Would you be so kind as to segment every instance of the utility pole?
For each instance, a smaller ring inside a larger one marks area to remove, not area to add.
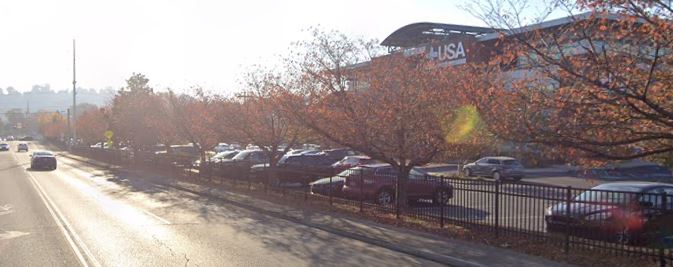
[[[75,43],[75,39],[73,39],[73,92],[73,98],[72,115],[72,119],[71,123],[72,127],[72,134],[73,142],[77,143],[75,142],[77,141],[76,126],[76,62]]]
[[[71,115],[70,108],[67,108],[67,127],[68,131],[67,136],[71,136],[72,132],[71,127]]]

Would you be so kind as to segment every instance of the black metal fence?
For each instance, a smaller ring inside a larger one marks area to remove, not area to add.
[[[567,253],[588,248],[658,260],[663,264],[673,262],[673,188],[662,184],[645,183],[610,187],[606,189],[584,189],[538,184],[427,175],[411,175],[405,184],[401,184],[394,172],[362,168],[352,169],[333,175],[303,172],[300,167],[292,170],[265,168],[251,173],[249,164],[204,164],[196,167],[186,158],[166,155],[157,156],[152,153],[136,153],[131,157],[123,156],[123,152],[86,149],[76,153],[99,160],[123,164],[139,164],[164,170],[186,172],[194,178],[216,185],[233,185],[276,195],[348,207],[358,211],[386,213],[415,218],[444,227],[449,224],[481,229],[497,237],[521,237],[538,239],[557,246]],[[406,198],[403,202],[397,188],[406,188]]]

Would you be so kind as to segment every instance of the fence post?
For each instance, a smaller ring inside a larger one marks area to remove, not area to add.
[[[442,229],[443,228],[445,223],[444,212],[445,205],[443,202],[443,198],[437,199],[440,206],[440,229]],[[440,190],[444,190],[445,186],[444,187],[445,182],[445,178],[444,176],[440,176],[440,184],[441,182]]]
[[[400,192],[401,188],[400,187],[401,183],[400,179],[399,174],[396,174],[395,177],[396,181],[395,200],[395,209],[396,219],[399,220],[400,218]]]
[[[660,267],[665,267],[666,265],[665,249],[667,241],[665,239],[665,227],[661,224],[658,226],[660,227],[659,232],[661,236],[661,239],[658,250]],[[668,209],[667,194],[665,191],[662,194],[662,199],[661,204],[662,202],[661,210],[662,214],[666,215]]]
[[[251,191],[252,183],[252,177],[249,176],[248,183],[248,190]]]
[[[218,162],[220,165],[218,169],[219,171],[218,175],[220,182],[220,186],[223,187],[224,187],[224,183],[225,175],[221,170],[223,169],[223,164],[222,162]]]
[[[496,237],[499,237],[500,214],[500,208],[499,210],[500,202],[500,185],[501,181],[497,180],[495,182],[495,233]]]
[[[464,177],[464,173],[462,169],[462,164],[459,162],[457,165],[457,173],[458,177],[462,178]]]
[[[277,173],[275,167],[273,171],[274,173],[274,179],[277,179],[278,181],[278,186],[282,187],[281,188],[282,196],[285,196],[286,194],[286,188],[285,186],[281,186],[282,182],[281,183],[280,175]]]
[[[267,168],[264,172],[265,178],[264,186],[264,190],[265,194],[268,194],[268,185],[270,181],[269,174],[269,172],[268,167],[265,168]]]
[[[572,196],[571,187],[567,185],[566,190],[566,210],[565,214],[569,219],[571,212],[571,206]],[[566,253],[568,253],[570,248],[570,227],[566,226],[564,230],[565,230],[564,251]]]
[[[363,193],[364,177],[364,173],[363,175],[364,169],[360,169],[360,189],[359,198],[360,204],[359,202],[360,208],[360,212],[363,212],[363,207],[364,197]]]
[[[332,183],[332,176],[330,176],[329,184],[328,189],[329,187],[329,200],[330,206],[333,205],[333,200]]]

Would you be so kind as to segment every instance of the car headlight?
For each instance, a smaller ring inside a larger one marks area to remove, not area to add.
[[[583,218],[588,221],[594,221],[605,220],[609,218],[613,215],[611,211],[605,211],[601,212],[595,213],[588,215]]]

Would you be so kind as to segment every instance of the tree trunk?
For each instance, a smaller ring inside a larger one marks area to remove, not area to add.
[[[398,167],[398,172],[396,184],[396,200],[399,206],[399,211],[406,211],[408,207],[407,187],[409,174],[411,167],[402,165]]]

